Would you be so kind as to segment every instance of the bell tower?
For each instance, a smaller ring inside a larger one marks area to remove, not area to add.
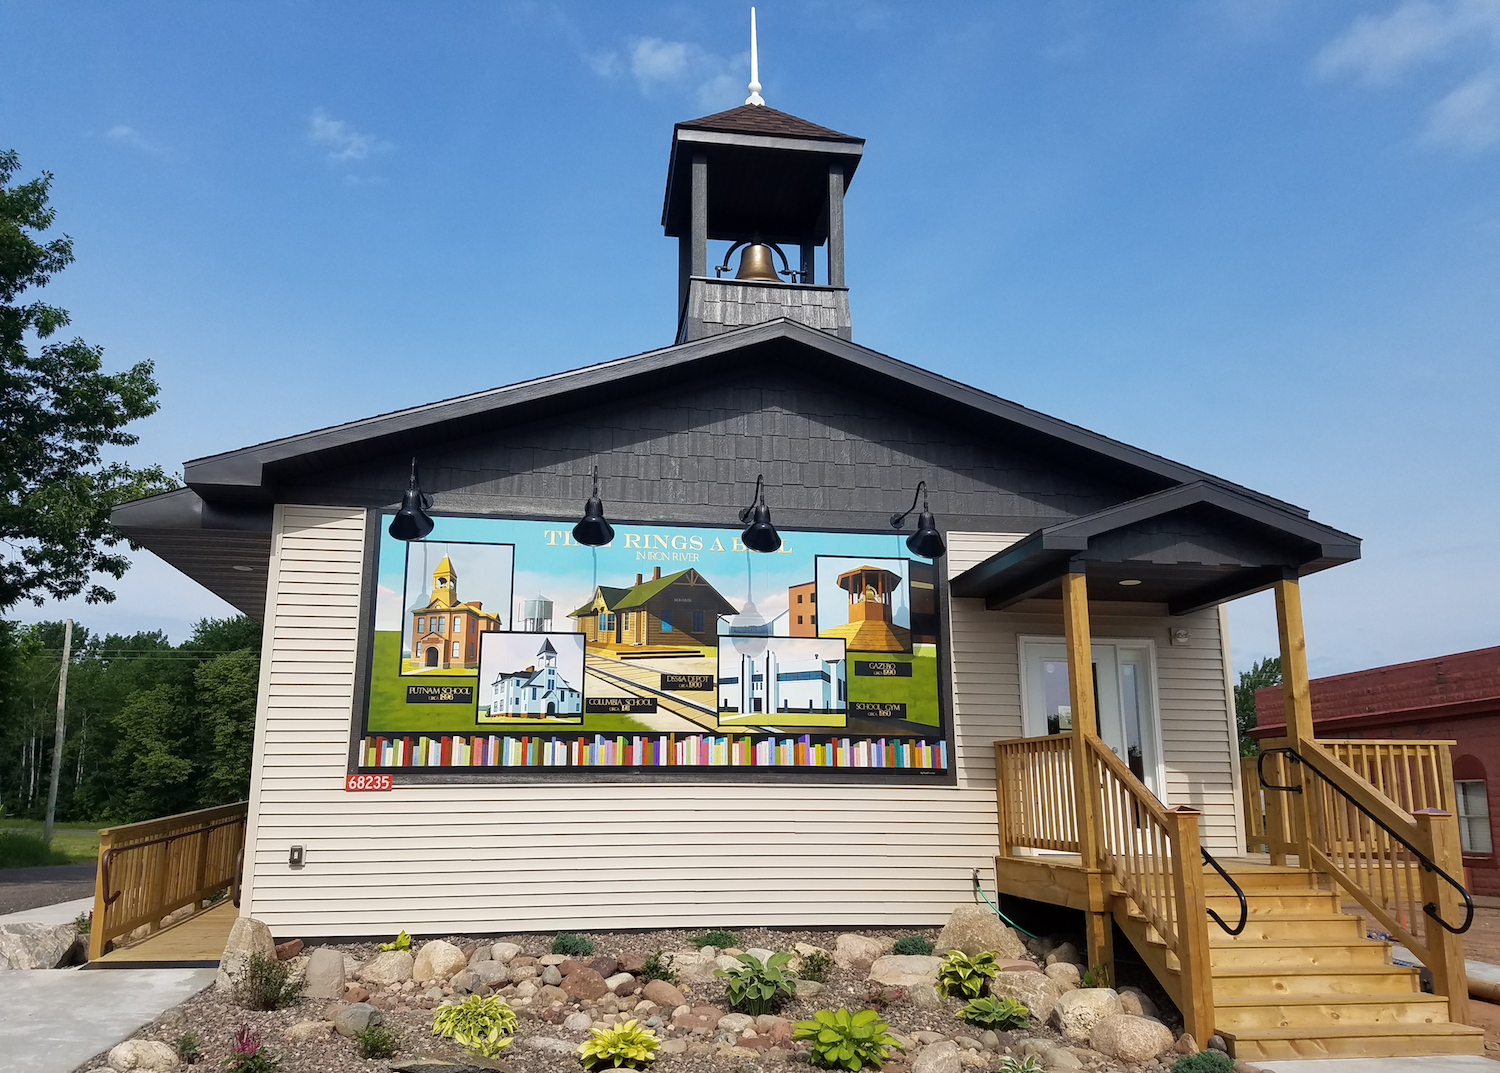
[[[750,95],[742,107],[674,125],[662,220],[665,236],[679,240],[677,343],[785,317],[848,339],[852,332],[844,270],[844,197],[862,155],[864,141],[768,107],[761,97],[753,8]],[[721,264],[710,265],[709,242],[730,242]],[[825,247],[822,273],[816,267],[818,247]]]

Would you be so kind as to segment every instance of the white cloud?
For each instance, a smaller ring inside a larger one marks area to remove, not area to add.
[[[375,153],[391,148],[389,144],[358,130],[346,121],[333,118],[322,109],[317,109],[310,118],[307,133],[308,141],[324,150],[327,159],[336,163],[348,163],[365,160]]]
[[[1347,77],[1367,87],[1388,86],[1424,67],[1452,68],[1462,65],[1472,69],[1469,76],[1430,107],[1422,139],[1430,144],[1475,151],[1500,142],[1500,0],[1407,0],[1383,15],[1362,15],[1320,52],[1314,63],[1314,72],[1327,79]]]
[[[133,127],[122,124],[117,124],[104,133],[105,138],[115,143],[148,152],[159,152],[160,148],[149,142]]]
[[[700,106],[709,109],[725,109],[743,102],[749,79],[748,53],[728,58],[710,52],[695,43],[650,37],[632,39],[622,50],[606,50],[582,55],[585,62],[598,77],[613,80],[628,72],[643,95],[653,96],[659,93],[692,92]]]
[[[689,53],[690,47],[696,55],[700,50],[683,42],[664,41],[658,38],[643,38],[636,43],[631,53],[631,72],[644,89],[657,82],[672,82],[681,79],[690,69]]]

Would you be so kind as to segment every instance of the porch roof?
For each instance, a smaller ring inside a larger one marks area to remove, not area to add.
[[[1359,558],[1359,538],[1316,522],[1302,514],[1213,480],[1198,480],[1040,529],[954,578],[949,586],[954,597],[983,598],[988,609],[999,610],[1027,598],[1059,596],[1062,575],[1080,569],[1087,575],[1089,600],[1165,603],[1172,614],[1185,614],[1267,588],[1282,577],[1306,575]]]

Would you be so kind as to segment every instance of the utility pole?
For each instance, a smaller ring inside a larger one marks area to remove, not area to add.
[[[68,618],[65,622],[65,631],[59,681],[53,754],[52,753],[50,778],[44,825],[43,839],[49,846],[52,837],[65,730],[65,709],[67,680],[71,650],[72,620]]]

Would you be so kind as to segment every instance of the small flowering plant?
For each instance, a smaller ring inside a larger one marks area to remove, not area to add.
[[[223,1073],[274,1073],[279,1067],[279,1060],[273,1055],[262,1050],[262,1037],[247,1024],[242,1024],[234,1035],[231,1046],[231,1055],[223,1065]]]

